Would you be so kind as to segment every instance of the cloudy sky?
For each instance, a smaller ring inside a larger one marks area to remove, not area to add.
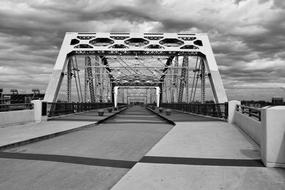
[[[231,99],[250,99],[255,98],[264,99],[279,95],[285,97],[285,0],[188,0],[89,0],[0,0],[0,88],[8,88],[29,89],[36,88],[45,89],[65,32],[70,31],[121,32],[127,31],[134,32],[203,32],[209,35],[225,86]]]

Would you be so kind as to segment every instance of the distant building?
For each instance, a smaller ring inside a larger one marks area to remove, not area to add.
[[[273,97],[272,100],[272,105],[281,105],[285,102],[283,102],[283,98],[281,97]]]
[[[20,94],[17,89],[12,89],[11,88],[10,93],[3,93],[3,89],[0,89],[0,104],[11,104],[26,103],[30,103],[32,99],[33,100],[41,100],[44,98],[44,94],[40,93],[41,92],[37,89],[33,89],[32,92],[33,93],[28,93]]]
[[[265,106],[271,105],[271,102],[267,102],[262,100],[255,101],[257,100],[242,100],[241,103],[243,105],[251,107],[261,108]]]

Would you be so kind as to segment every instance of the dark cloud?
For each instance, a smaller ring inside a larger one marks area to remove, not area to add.
[[[234,0],[234,3],[237,4],[238,4],[243,1],[247,1],[245,0]]]
[[[281,63],[285,63],[285,0],[237,0],[229,1],[225,0],[205,1],[201,3],[197,0],[191,1],[135,0],[117,1],[102,0],[97,2],[86,0],[65,0],[61,1],[51,0],[47,1],[29,0],[12,0],[0,3],[0,69],[9,76],[9,81],[5,81],[5,86],[10,85],[14,87],[22,85],[28,81],[44,89],[46,84],[41,78],[33,75],[37,73],[47,73],[51,71],[65,33],[69,31],[140,31],[175,32],[208,32],[223,77],[227,87],[249,84],[274,83],[278,86],[284,82],[285,69]],[[9,73],[31,74],[33,80],[17,77],[12,80]],[[3,87],[3,83],[3,76],[0,80]],[[148,29],[142,28],[146,25]]]

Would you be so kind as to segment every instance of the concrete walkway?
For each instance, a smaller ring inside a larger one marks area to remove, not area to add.
[[[140,190],[149,189],[154,190],[161,189],[166,190],[179,189],[183,190],[187,189],[202,190],[222,190],[220,189],[231,190],[267,190],[272,189],[285,190],[285,169],[265,168],[262,163],[260,157],[259,146],[238,128],[225,122],[219,121],[206,121],[190,115],[181,113],[177,119],[184,122],[176,122],[176,126],[162,139],[111,189],[115,190],[133,189]],[[193,122],[187,122],[188,115],[190,120],[193,119]]]
[[[90,128],[40,142],[14,148],[0,152],[0,189],[86,189],[109,189],[120,190],[131,189],[142,190],[157,189],[170,190],[174,189],[215,190],[227,189],[232,190],[266,190],[270,189],[279,190],[285,190],[285,169],[265,168],[261,161],[259,147],[245,134],[235,126],[215,119],[194,115],[175,112],[168,119],[174,120],[177,125],[173,126],[167,124],[161,119],[140,107],[133,107],[96,127]],[[71,129],[71,130],[94,124],[96,120],[90,122],[86,120],[95,118],[96,114],[91,112],[84,115],[68,116],[40,124],[17,126],[0,128],[0,141],[13,142],[17,139],[29,139],[43,135]]]
[[[69,190],[73,189],[88,190],[92,189],[101,190],[108,190],[138,162],[173,126],[163,120],[142,107],[138,106],[134,106],[124,111],[103,123],[95,127],[88,128],[54,138],[26,145],[13,148],[0,152],[0,189],[27,190],[37,189],[44,190]]]
[[[28,123],[20,125],[16,125],[12,126],[10,125],[6,125],[0,126],[0,149],[4,149],[8,147],[22,145],[20,144],[25,144],[31,142],[37,141],[51,137],[57,136],[63,134],[74,131],[83,127],[87,127],[91,125],[94,125],[101,121],[106,119],[118,113],[117,111],[110,113],[104,113],[104,116],[98,116],[97,110],[82,113],[72,114],[64,116],[57,117],[50,121],[38,123]]]

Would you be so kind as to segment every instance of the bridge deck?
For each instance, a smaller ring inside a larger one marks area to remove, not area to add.
[[[0,189],[78,189],[109,189],[136,163],[173,127],[157,116],[147,110],[140,107],[132,107],[99,126],[86,129],[47,140],[15,148],[5,151],[0,154],[0,168],[1,172],[0,177]]]
[[[168,124],[155,115],[141,107],[132,107],[98,126],[89,128],[47,140],[11,149],[0,153],[0,189],[111,189],[170,189],[228,189],[284,189],[285,179],[285,171],[280,169],[271,169],[263,167],[260,161],[260,153],[256,144],[234,126],[222,121],[197,120],[196,116],[180,113],[179,118],[187,118],[191,121],[184,121],[187,119],[179,119],[174,127]]]

